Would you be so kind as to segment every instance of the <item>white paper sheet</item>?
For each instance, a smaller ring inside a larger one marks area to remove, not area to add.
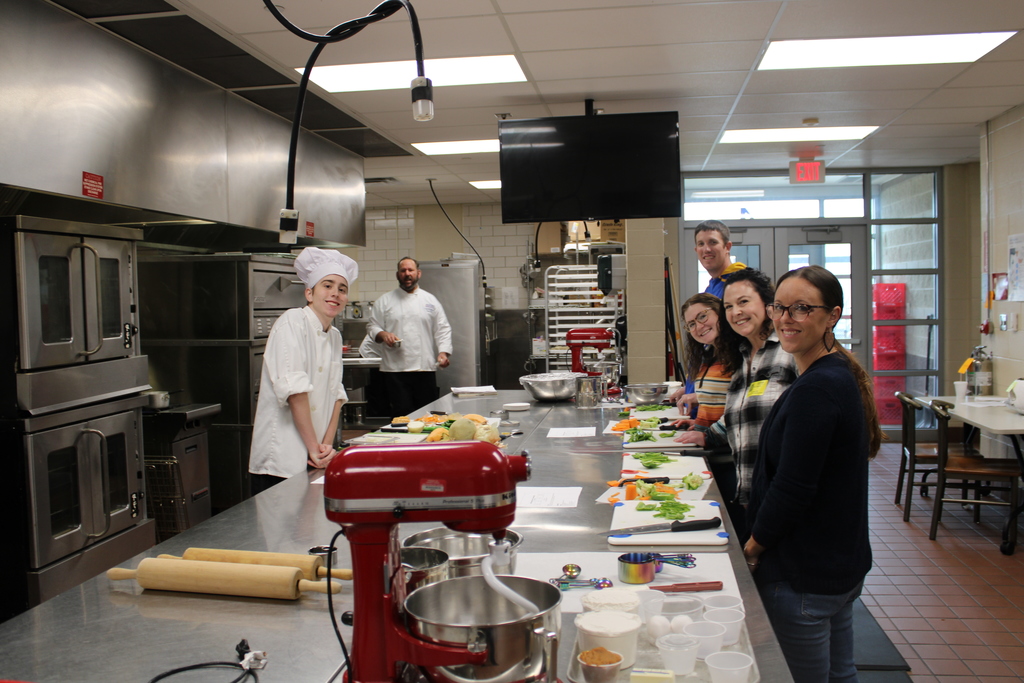
[[[516,508],[576,508],[583,487],[525,487],[519,486],[516,490]]]
[[[548,432],[548,438],[566,438],[591,437],[596,435],[596,427],[580,427],[576,428],[551,428]]]

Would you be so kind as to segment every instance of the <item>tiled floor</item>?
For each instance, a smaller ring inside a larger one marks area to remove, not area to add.
[[[899,446],[887,443],[872,464],[869,502],[875,567],[867,577],[863,601],[911,666],[914,683],[1015,683],[1024,680],[1024,546],[1024,533],[1020,534],[1017,553],[1005,557],[999,549],[1006,508],[982,505],[981,525],[974,525],[971,512],[947,503],[935,542],[928,539],[932,502],[915,491],[910,521],[903,522],[903,508],[893,503],[899,465]]]

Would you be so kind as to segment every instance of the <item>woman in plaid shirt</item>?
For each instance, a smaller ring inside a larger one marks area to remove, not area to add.
[[[724,292],[724,308],[731,332],[724,330],[723,341],[737,345],[742,359],[740,367],[733,373],[727,394],[725,412],[722,418],[709,428],[709,438],[727,437],[735,464],[736,478],[732,481],[722,477],[717,480],[735,529],[742,541],[747,535],[745,508],[748,501],[752,471],[758,448],[758,439],[762,425],[775,402],[797,377],[796,365],[792,356],[781,347],[767,312],[767,306],[774,302],[774,288],[769,277],[761,271],[747,268],[731,275]],[[704,432],[684,432],[675,441],[705,446],[706,441]]]

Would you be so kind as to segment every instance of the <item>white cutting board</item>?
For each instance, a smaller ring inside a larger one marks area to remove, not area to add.
[[[678,420],[681,416],[677,406],[664,406],[663,410],[639,411],[635,409],[630,410],[630,417],[637,419],[641,419],[653,417],[662,418],[666,418],[672,420]]]
[[[717,528],[685,532],[668,532],[641,534],[619,537],[608,537],[608,543],[613,546],[634,545],[649,546],[670,545],[674,546],[687,545],[725,545],[730,538],[723,525]],[[651,502],[631,500],[622,502],[615,505],[610,529],[665,523],[672,521],[654,516],[655,511],[636,511],[636,505],[640,502]],[[683,521],[698,519],[721,518],[721,506],[715,501],[698,500],[700,501],[681,501],[694,506]]]
[[[350,439],[348,443],[357,445],[368,444],[382,445],[393,444],[415,444],[424,442],[428,435],[424,433],[413,434],[400,432],[372,432]]]
[[[681,478],[693,472],[699,474],[709,470],[703,457],[685,456],[676,457],[674,462],[664,464],[654,469],[644,469],[639,460],[631,454],[625,454],[623,458],[622,470],[644,470],[650,477],[664,476],[676,479]],[[674,454],[668,453],[670,458]]]

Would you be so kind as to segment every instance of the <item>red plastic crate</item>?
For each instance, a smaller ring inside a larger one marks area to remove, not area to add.
[[[883,425],[898,425],[902,424],[902,411],[900,401],[894,397],[888,398],[876,397],[875,401],[880,423]]]
[[[906,377],[873,377],[874,395],[878,398],[893,398],[895,393],[905,391],[906,385]]]
[[[906,349],[906,327],[881,326],[873,327],[873,349],[875,352],[890,353],[905,353]]]
[[[873,320],[885,320],[904,319],[906,315],[906,283],[878,283],[873,285]]]
[[[873,354],[873,362],[874,370],[878,371],[885,370],[902,370],[906,369],[906,364],[905,353],[895,353],[876,351]]]

